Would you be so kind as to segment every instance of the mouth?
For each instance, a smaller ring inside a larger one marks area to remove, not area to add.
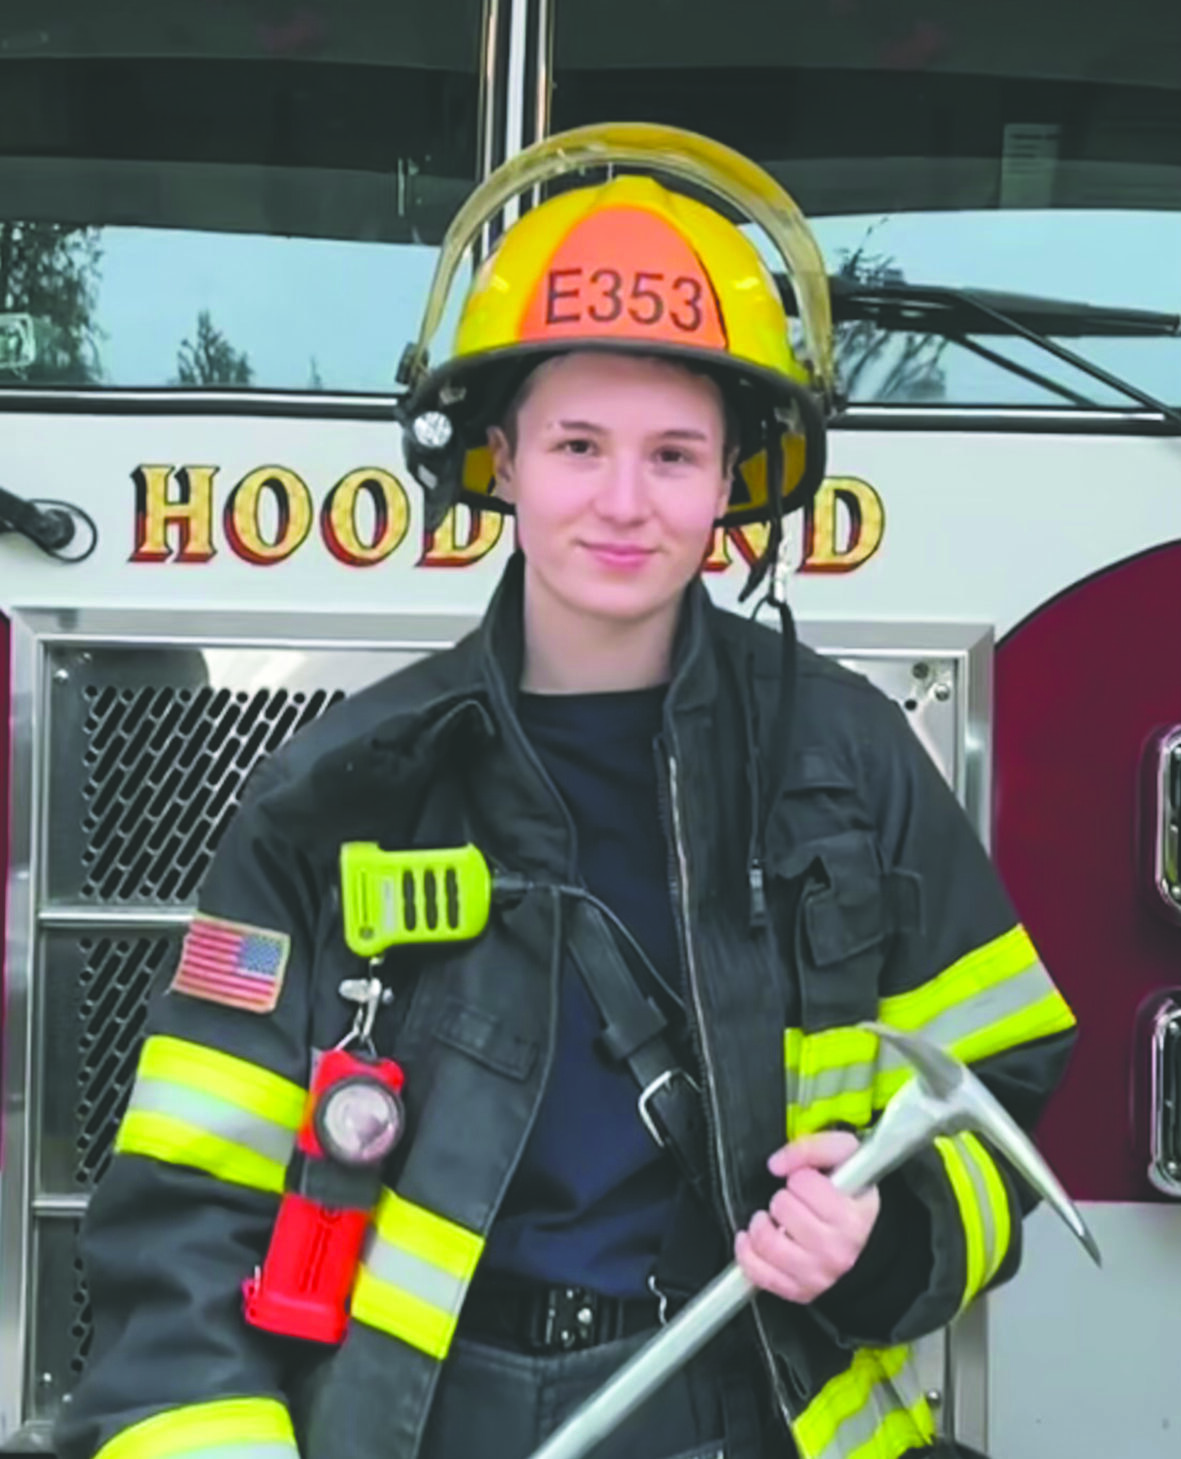
[[[633,568],[641,566],[656,554],[654,550],[629,544],[584,542],[583,546],[596,560],[605,565],[622,568]]]

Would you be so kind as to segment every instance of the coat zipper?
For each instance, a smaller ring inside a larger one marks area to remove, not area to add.
[[[705,1039],[695,960],[689,929],[689,893],[687,855],[684,844],[679,798],[678,765],[675,756],[664,749],[667,784],[663,773],[658,779],[662,808],[666,813],[672,846],[669,870],[670,893],[687,988],[691,1002],[693,1015],[688,1021],[698,1064],[708,1096],[705,1111],[709,1139],[707,1143],[714,1184],[721,1194],[726,1217],[733,1228],[735,1221],[734,1208],[726,1177],[719,1133],[719,1125],[713,1069]]]
[[[671,874],[675,911],[693,1013],[689,1021],[707,1095],[705,1112],[709,1134],[710,1162],[722,1200],[725,1215],[732,1232],[738,1229],[735,1204],[727,1173],[721,1138],[721,1116],[718,1102],[714,1066],[709,1046],[691,933],[688,855],[683,830],[678,765],[675,753],[666,749],[671,810],[671,822],[675,859]],[[752,1304],[761,1356],[770,1379],[781,1414],[790,1431],[794,1415],[758,1307]],[[798,1379],[793,1373],[796,1385],[803,1391]]]

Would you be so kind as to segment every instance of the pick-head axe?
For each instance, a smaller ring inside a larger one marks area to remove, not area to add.
[[[917,1036],[871,1022],[862,1026],[898,1051],[917,1071],[887,1105],[874,1129],[852,1157],[831,1174],[837,1189],[855,1196],[868,1189],[937,1137],[970,1131],[982,1133],[1066,1222],[1098,1266],[1101,1262],[1100,1251],[1084,1220],[1033,1143],[968,1067],[941,1048]],[[582,1459],[749,1303],[758,1290],[735,1262],[731,1264],[545,1441],[530,1459]]]

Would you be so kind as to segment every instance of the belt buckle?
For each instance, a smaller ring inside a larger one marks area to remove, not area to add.
[[[696,1094],[701,1095],[700,1085],[682,1068],[675,1066],[666,1070],[651,1081],[638,1096],[637,1109],[644,1124],[655,1143],[661,1148],[666,1148],[669,1143],[667,1136],[660,1131],[649,1108],[649,1104],[655,1096],[671,1086],[675,1079],[682,1078]]]
[[[543,1351],[573,1351],[592,1346],[597,1338],[598,1298],[595,1294],[579,1287],[549,1287],[545,1294],[545,1306],[539,1345]]]
[[[658,1325],[662,1327],[667,1325],[669,1318],[669,1308],[670,1296],[658,1284],[655,1272],[648,1275],[646,1286],[656,1301]]]

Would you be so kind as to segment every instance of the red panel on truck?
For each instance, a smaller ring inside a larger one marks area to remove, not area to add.
[[[1101,1201],[1146,1201],[1158,1198],[1133,1137],[1129,1098],[1144,1035],[1136,1030],[1137,1011],[1153,993],[1181,983],[1181,929],[1154,908],[1137,860],[1142,757],[1157,728],[1181,723],[1181,664],[1174,611],[1181,579],[1181,543],[1172,543],[1123,561],[1074,586],[1041,607],[1000,642],[996,665],[997,864],[1048,967],[1079,1018],[1080,1036],[1073,1063],[1039,1131],[1039,1142],[1074,1198]]]

